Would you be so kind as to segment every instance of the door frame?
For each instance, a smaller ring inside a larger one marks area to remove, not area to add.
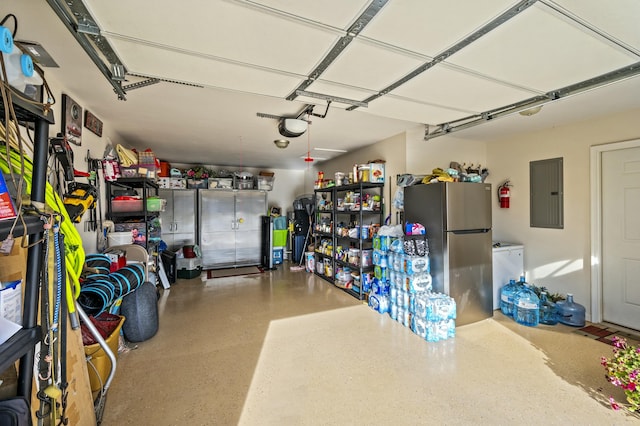
[[[595,323],[602,323],[602,313],[603,289],[601,264],[602,260],[602,157],[604,152],[640,147],[640,139],[634,139],[625,141],[593,146],[590,147],[590,165],[591,213],[591,321]]]

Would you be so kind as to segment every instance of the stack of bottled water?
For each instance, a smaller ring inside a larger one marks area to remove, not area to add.
[[[375,235],[373,242],[373,248],[374,278],[371,291],[369,295],[369,304],[372,308],[381,313],[388,312],[391,317],[401,323],[426,340],[433,342],[455,336],[455,326],[456,308],[455,301],[447,295],[432,292],[432,281],[428,253],[423,256],[409,255],[404,252],[404,246],[402,238],[395,239],[390,237]]]

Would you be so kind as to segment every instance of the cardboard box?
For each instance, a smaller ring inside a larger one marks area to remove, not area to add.
[[[369,169],[370,167],[369,176],[369,182],[376,183],[385,183],[385,163],[369,163]]]

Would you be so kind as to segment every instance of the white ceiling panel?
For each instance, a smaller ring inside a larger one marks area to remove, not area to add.
[[[441,64],[433,67],[393,91],[393,94],[417,100],[427,100],[432,103],[457,109],[463,109],[476,112],[481,112],[516,102],[540,94],[535,92],[516,88],[502,84],[490,79],[474,75]]]
[[[283,98],[295,87],[301,83],[302,79],[296,77],[226,62],[168,51],[158,54],[157,49],[153,47],[143,46],[133,43],[119,41],[114,44],[123,57],[128,58],[128,66],[130,72],[156,77],[239,91]]]
[[[385,48],[375,43],[355,39],[329,67],[322,76],[323,79],[366,89],[379,91],[412,71],[424,62],[423,58],[411,55],[402,54],[398,51]]]
[[[415,102],[410,100],[397,98],[392,95],[389,95],[378,99],[370,103],[366,111],[372,114],[425,124],[437,124],[461,118],[470,115],[465,112],[453,110],[438,106]]]
[[[640,2],[636,0],[617,0],[613,3],[606,5],[606,13],[603,13],[603,2],[600,0],[556,0],[549,3],[558,5],[610,35],[616,39],[625,43],[640,51],[640,31],[638,30],[640,15]]]
[[[343,98],[358,101],[362,101],[375,93],[372,91],[368,91],[350,86],[340,85],[321,80],[316,81],[306,89],[307,91],[325,95]],[[304,100],[310,103],[318,103],[318,99],[301,96],[296,99],[299,100]],[[345,108],[350,107],[346,103],[332,102],[331,107]]]
[[[120,0],[107,2],[92,0],[87,2],[102,30],[106,32],[107,38],[117,37],[126,38],[143,43],[148,42],[225,58],[232,60],[295,73],[307,74],[327,52],[342,34],[324,27],[305,23],[226,1],[201,1],[186,10],[183,2],[163,2],[161,7],[151,7],[147,0]],[[128,57],[124,56],[125,66],[129,66]]]
[[[369,2],[368,0],[324,0],[320,2],[287,0],[255,0],[255,3],[260,4],[273,9],[278,10],[313,21],[345,30],[351,25],[354,18],[360,15],[367,6]]]
[[[451,1],[425,0],[408,0],[404,1],[390,1],[379,14],[363,31],[361,35],[429,56],[433,56],[445,50],[514,4],[514,0],[494,0],[472,1],[455,0]]]
[[[609,43],[566,22],[544,6],[533,6],[483,37],[468,47],[450,57],[448,62],[509,82],[537,90],[548,91],[581,81],[636,62],[638,58],[619,50],[613,49]]]

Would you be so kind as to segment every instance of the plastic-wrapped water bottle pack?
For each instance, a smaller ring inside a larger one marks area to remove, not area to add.
[[[384,237],[375,236],[373,243],[374,250],[373,254],[374,276],[369,297],[369,307],[380,313],[388,313],[390,317],[409,328],[416,334],[430,342],[434,342],[455,337],[456,304],[452,298],[444,294],[432,292],[432,278],[430,274],[430,266],[428,254],[422,255],[410,255],[405,253],[402,238],[392,239]]]

